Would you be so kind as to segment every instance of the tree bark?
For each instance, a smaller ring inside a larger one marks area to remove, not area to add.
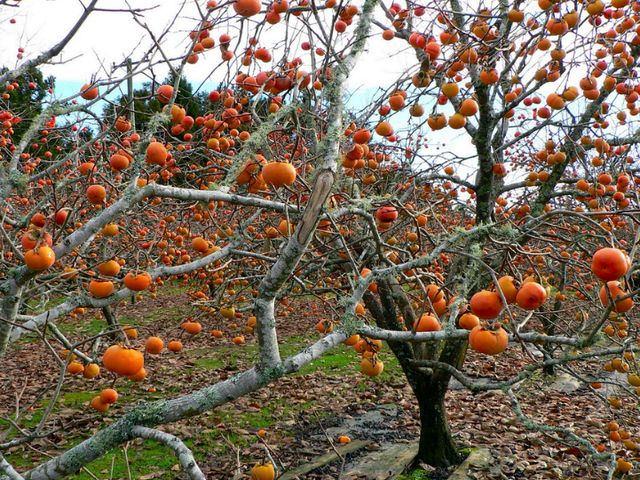
[[[541,315],[540,319],[543,326],[543,330],[545,334],[550,335],[555,335],[555,325],[556,315],[552,313],[546,312],[546,314]],[[555,368],[553,364],[543,366],[543,374],[550,376],[555,376]],[[553,306],[554,311],[559,310],[561,306],[559,301],[556,301],[554,307]],[[545,360],[552,358],[552,356],[546,356]],[[553,318],[549,318],[550,315]]]
[[[6,352],[9,345],[10,336],[13,330],[13,324],[15,323],[19,308],[23,289],[23,287],[18,285],[12,278],[4,286],[5,290],[0,290],[0,358],[2,358]]]
[[[416,385],[411,385],[419,405],[421,427],[418,453],[414,461],[414,465],[422,463],[437,467],[448,467],[460,463],[461,459],[451,433],[446,412],[445,399],[448,383],[442,386],[442,381],[437,381],[425,375]]]
[[[417,354],[409,343],[389,341],[389,345],[400,364],[414,393],[419,407],[421,428],[418,454],[414,460],[414,466],[423,463],[436,467],[446,467],[458,464],[461,460],[450,430],[446,413],[445,396],[448,386],[450,375],[440,370],[433,370],[429,373],[415,367],[412,362]],[[391,290],[386,280],[381,280],[379,284],[380,302],[371,292],[366,292],[363,298],[368,309],[380,327],[397,329],[399,324],[396,311],[391,296]],[[446,361],[457,367],[463,362],[466,342],[466,338],[463,342],[452,342],[445,346],[440,356],[440,361]]]
[[[121,333],[119,323],[117,319],[110,306],[106,305],[107,306],[102,307],[102,312],[111,332],[108,336],[111,340],[116,341],[119,337]]]

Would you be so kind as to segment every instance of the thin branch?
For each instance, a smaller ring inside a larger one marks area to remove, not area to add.
[[[173,450],[177,457],[183,470],[191,480],[205,480],[205,476],[199,467],[192,452],[178,437],[159,430],[135,425],[132,429],[132,435],[142,438],[156,441],[164,445]]]

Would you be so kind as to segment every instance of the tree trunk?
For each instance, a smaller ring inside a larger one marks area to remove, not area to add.
[[[547,315],[543,314],[541,317],[541,322],[543,326],[543,330],[546,335],[555,335],[555,323],[557,316],[554,314],[548,314],[553,315],[554,319],[549,319]],[[543,367],[543,374],[550,376],[555,376],[555,367],[552,365],[547,365]],[[558,311],[561,307],[560,302],[556,302],[556,305],[554,305],[554,311]],[[545,360],[548,360],[552,358],[551,354],[549,355],[545,354]]]
[[[106,321],[111,331],[108,336],[112,340],[116,341],[122,334],[119,323],[115,315],[109,305],[107,305],[101,308]]]
[[[444,371],[433,371],[429,373],[412,365],[413,359],[427,359],[420,356],[419,346],[401,342],[388,341],[388,343],[403,370],[415,396],[419,407],[421,428],[418,454],[412,464],[417,467],[421,463],[437,467],[446,467],[460,463],[461,459],[459,455],[449,427],[444,399],[449,383],[450,375]],[[389,329],[398,330],[400,326],[393,301],[392,288],[384,278],[378,284],[380,302],[371,292],[366,292],[363,297],[365,304],[380,327]],[[439,360],[461,368],[466,350],[466,339],[461,342],[447,342],[443,347]],[[405,319],[415,317],[408,302],[405,306]],[[429,349],[429,359],[436,355],[436,349]],[[398,296],[402,291],[397,291]]]
[[[19,308],[23,289],[23,287],[17,285],[15,281],[11,280],[5,286],[5,290],[0,292],[0,358],[2,358],[8,349],[10,336],[15,323]]]
[[[444,397],[448,386],[436,385],[425,377],[416,385],[412,387],[418,402],[420,414],[421,427],[418,453],[414,461],[416,467],[420,462],[436,467],[447,467],[458,464],[462,460],[452,436],[448,421]]]

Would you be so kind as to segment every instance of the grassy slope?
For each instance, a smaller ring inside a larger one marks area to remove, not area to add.
[[[201,430],[190,438],[190,431],[180,436],[194,452],[198,460],[204,461],[212,456],[227,454],[230,449],[228,442],[241,449],[256,440],[254,436],[235,432],[254,432],[261,428],[268,429],[281,422],[293,419],[301,412],[305,411],[327,400],[314,398],[299,402],[290,402],[279,394],[271,398],[267,396],[260,406],[247,411],[239,411],[232,405],[226,405],[200,419]],[[138,401],[173,396],[186,391],[180,379],[172,379],[171,370],[179,370],[181,379],[195,373],[201,378],[210,372],[212,383],[220,370],[232,372],[246,368],[257,358],[257,346],[253,344],[238,346],[227,344],[212,348],[208,346],[188,348],[181,355],[171,355],[170,363],[159,367],[163,375],[152,376],[157,392],[151,394],[139,385],[120,381],[117,388],[126,405],[131,405]],[[148,478],[169,479],[176,478],[175,468],[177,461],[172,452],[165,447],[149,441],[135,441],[128,445],[114,450],[86,467],[97,478]],[[320,371],[328,377],[338,379],[358,375],[358,356],[351,347],[341,346],[302,368],[295,376],[312,376]],[[88,403],[98,391],[106,386],[103,381],[98,388],[91,382],[73,379],[76,390],[64,393],[53,412],[52,419],[58,415],[75,417],[89,414]],[[156,324],[184,314],[180,305],[144,309],[144,316],[125,314],[119,316],[119,323],[132,325],[153,331]],[[63,332],[80,336],[98,334],[106,325],[101,317],[61,322],[60,327]],[[47,458],[30,450],[19,448],[7,455],[7,459],[18,468],[28,468]],[[284,357],[297,353],[316,339],[300,335],[281,338],[281,353]],[[89,433],[82,427],[76,431],[68,432],[56,442],[55,447],[47,450],[52,454],[65,450],[83,440]],[[385,372],[370,382],[385,382],[402,374],[394,356],[385,355]],[[22,427],[34,428],[41,419],[48,402],[44,400],[31,412],[23,417]],[[159,290],[159,296],[174,296],[182,292],[179,287],[170,287]],[[87,480],[94,477],[84,472],[69,478]],[[99,428],[103,420],[97,416],[91,429]],[[357,383],[357,391],[365,391],[368,383]],[[114,414],[109,412],[103,422],[110,422]],[[8,424],[0,419],[0,426],[7,428]],[[171,428],[180,428],[180,424]]]

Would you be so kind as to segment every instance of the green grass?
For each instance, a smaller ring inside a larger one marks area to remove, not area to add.
[[[76,392],[70,392],[63,395],[61,403],[66,407],[74,407],[78,408],[88,403],[98,392],[86,391],[78,391]]]
[[[187,354],[198,357],[194,362],[199,367],[213,370],[228,366],[236,368],[240,359],[247,364],[257,359],[258,351],[257,345],[253,344],[240,347],[233,345],[228,345],[211,348],[202,348],[189,350]],[[293,375],[301,376],[312,374],[317,371],[321,371],[330,376],[341,376],[359,373],[360,356],[350,347],[343,345],[339,345],[322,356],[307,364]],[[387,349],[383,349],[381,357],[386,367],[381,375],[371,380],[375,382],[385,382],[402,377],[403,373],[395,356]],[[283,359],[296,354],[311,344],[313,340],[303,336],[294,336],[286,339],[280,346],[281,355]],[[361,387],[366,390],[366,384]]]
[[[103,317],[97,318],[78,317],[76,318],[62,321],[57,325],[60,331],[65,335],[76,335],[82,337],[86,337],[96,335],[105,330],[108,326]]]
[[[415,470],[407,474],[403,474],[397,477],[397,480],[429,480],[430,476],[429,473],[424,470]]]
[[[163,472],[163,475],[153,478],[167,480],[176,478],[176,473],[171,470],[172,466],[179,463],[172,451],[162,445],[152,441],[136,441],[131,443],[127,451],[132,480],[145,475],[156,472]],[[117,479],[124,479],[128,478],[127,464],[123,447],[112,450],[100,458],[87,465],[87,469],[100,479],[112,478]],[[48,459],[26,452],[7,455],[7,459],[11,464],[20,469],[27,469]],[[93,478],[87,473],[83,471],[77,474],[67,477],[74,480],[89,480]],[[75,438],[60,446],[66,449],[70,448],[82,440]],[[190,441],[184,442],[191,447]],[[200,449],[203,453],[208,451],[205,449]],[[200,455],[201,460],[207,455]]]
[[[65,296],[58,296],[49,299],[41,306],[40,298],[35,298],[29,299],[26,303],[27,307],[32,310],[29,311],[30,314],[37,314],[47,310],[55,307],[65,302],[69,298]]]
[[[162,476],[154,477],[160,479],[173,479],[177,474],[170,469],[179,462],[170,449],[151,441],[144,441],[141,445],[133,444],[127,450],[128,462],[132,480],[144,475],[156,472],[163,472]],[[88,465],[87,469],[99,478],[128,478],[127,464],[123,447],[111,451]],[[91,480],[91,476],[85,472],[68,477],[75,480]]]
[[[68,409],[81,410],[86,407],[86,404],[98,393],[90,391],[80,391],[76,392],[69,392],[61,396],[59,400],[58,405],[54,408],[51,416],[54,417],[56,413],[61,409]],[[40,422],[50,401],[49,399],[44,399],[33,411],[20,417],[19,425],[29,430],[36,427]],[[0,427],[12,429],[9,423],[4,420],[0,420]],[[10,430],[8,433],[8,438],[11,438],[13,432]]]
[[[308,409],[311,404],[307,402],[302,404],[292,405],[284,399],[277,399],[256,411],[243,412],[228,406],[217,409],[209,416],[203,419],[205,429],[193,440],[184,440],[188,447],[192,449],[197,460],[204,461],[214,455],[226,454],[230,448],[223,436],[236,447],[244,448],[256,441],[252,435],[245,435],[212,427],[220,423],[231,426],[235,429],[243,429],[252,432],[262,428],[268,428],[284,418],[292,417],[302,410]],[[178,462],[173,452],[160,445],[147,441],[141,443],[137,440],[128,450],[129,463],[132,479],[155,472],[164,472],[158,479],[172,479],[178,474],[170,469]],[[123,448],[113,450],[101,458],[88,465],[89,470],[99,478],[110,478],[112,461],[114,466],[112,478],[128,478]],[[14,457],[9,458],[17,467],[29,467],[33,462],[28,458]],[[69,477],[75,480],[88,480],[92,477],[84,473]],[[69,448],[73,444],[69,443],[65,448]],[[274,417],[274,411],[279,412]]]
[[[306,365],[293,375],[307,375],[317,371],[321,370],[330,375],[342,375],[351,373],[353,370],[353,365],[358,362],[356,352],[350,347],[340,345],[331,350],[324,355]],[[303,336],[295,336],[286,339],[285,343],[280,345],[281,355],[284,358],[297,354],[312,343],[312,340]]]
[[[473,450],[473,448],[469,447],[464,447],[466,448],[462,448],[458,449],[458,453],[464,458],[468,457]]]
[[[304,366],[296,375],[305,375],[313,373],[319,370],[331,375],[339,376],[353,372],[354,366],[358,361],[357,354],[353,349],[344,346],[340,346],[319,358]]]
[[[244,448],[256,441],[252,433],[262,428],[267,429],[286,420],[294,418],[301,412],[316,406],[314,400],[296,403],[284,398],[272,398],[258,408],[241,410],[232,405],[226,405],[202,417],[199,430],[191,440],[182,438],[201,462],[214,455],[228,453],[230,448],[222,435],[237,447]],[[381,355],[386,367],[379,377],[368,379],[359,373],[360,356],[350,347],[339,345],[293,374],[299,376],[312,375],[319,370],[330,376],[361,378],[356,387],[365,392],[374,383],[402,380],[403,375],[396,359],[386,345]],[[148,441],[133,441],[128,450],[130,475],[133,479],[159,471],[158,479],[173,479],[179,474],[170,469],[178,463],[173,453],[164,446]],[[250,365],[258,358],[258,347],[254,342],[244,346],[224,345],[185,350],[196,369],[217,370],[225,367],[235,369]],[[88,469],[100,479],[129,477],[123,448],[119,447],[88,465]],[[63,319],[58,326],[64,333],[76,335],[94,335],[106,328],[106,322],[98,309],[83,317]],[[52,413],[52,417],[72,411],[87,413],[87,404],[99,390],[89,383],[80,390],[64,393]],[[183,315],[182,306],[149,309],[135,318],[123,315],[118,317],[121,325],[145,326]],[[162,385],[155,394],[143,391],[135,384],[126,382],[117,389],[129,405],[140,398],[149,401],[180,393],[181,389],[175,386]],[[280,346],[283,359],[298,353],[318,340],[316,335],[301,335],[283,339]],[[21,449],[6,456],[10,462],[21,469],[32,467],[47,459],[35,453]],[[40,422],[50,400],[44,399],[34,410],[21,418],[20,425],[31,430]],[[88,436],[90,432],[74,432],[56,446],[61,450],[67,450]],[[159,296],[183,294],[186,288],[178,285],[166,285],[159,290]],[[92,478],[88,473],[80,473],[69,478],[83,480]],[[405,480],[420,480],[427,477],[409,476]],[[5,430],[11,426],[0,420],[0,426]],[[216,428],[221,423],[231,428]],[[238,430],[247,430],[242,435]]]
[[[222,368],[225,364],[222,359],[214,358],[208,358],[200,358],[194,361],[194,364],[199,367],[211,370],[216,370]]]
[[[225,345],[217,346],[212,348],[208,347],[191,349],[186,352],[190,357],[199,357],[192,361],[199,367],[212,370],[220,369],[226,366],[234,369],[238,369],[238,362],[242,360],[245,364],[256,360],[258,355],[258,348],[256,344],[239,346],[235,345]]]
[[[96,335],[107,329],[108,325],[99,309],[89,310],[87,314],[76,318],[67,317],[59,320],[57,324],[59,329],[64,335],[69,336],[87,337]],[[120,325],[144,326],[148,325],[152,325],[169,318],[181,318],[183,307],[179,305],[145,310],[144,315],[140,315],[135,318],[128,316],[120,316],[116,310],[116,316]],[[159,290],[159,296],[164,297],[179,295],[186,291],[186,287],[180,285],[171,284],[162,286]],[[67,298],[63,297],[59,297],[50,301],[46,306],[48,309],[63,302]],[[25,342],[33,341],[30,336],[23,336]]]
[[[261,408],[257,411],[242,412],[237,410],[224,408],[220,409],[212,416],[226,425],[233,425],[241,429],[256,430],[263,428],[268,428],[276,422],[273,415],[274,409],[278,408],[277,402],[269,402],[269,404]],[[287,410],[287,415],[291,412]]]

